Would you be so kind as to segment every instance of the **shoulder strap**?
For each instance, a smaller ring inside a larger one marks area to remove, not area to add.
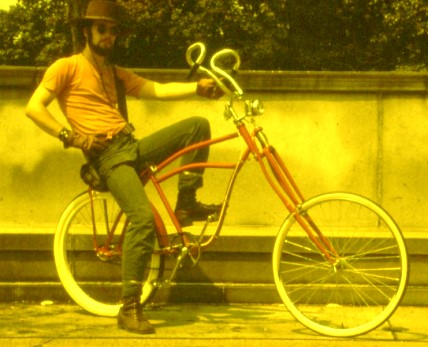
[[[128,123],[128,115],[126,99],[126,91],[125,86],[123,82],[117,75],[116,66],[113,66],[113,70],[114,76],[117,95],[118,101],[118,107],[121,114]]]

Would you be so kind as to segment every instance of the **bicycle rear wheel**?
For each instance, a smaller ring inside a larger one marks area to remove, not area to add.
[[[347,193],[332,193],[318,196],[302,204],[300,212],[301,216],[308,215],[327,238],[336,252],[333,263],[326,258],[309,238],[294,216],[290,215],[283,224],[276,239],[273,254],[273,264],[275,283],[284,304],[295,318],[307,327],[323,335],[342,337],[354,336],[366,333],[378,327],[390,317],[399,305],[406,289],[408,278],[408,259],[405,245],[401,232],[393,220],[381,207],[364,197]]]
[[[66,291],[76,303],[86,310],[94,314],[104,316],[117,316],[121,303],[121,257],[119,253],[116,257],[105,258],[97,256],[95,243],[103,246],[109,229],[115,226],[117,231],[112,242],[119,242],[121,232],[126,226],[125,218],[111,194],[94,192],[93,201],[93,213],[89,194],[85,193],[75,198],[68,206],[63,213],[58,224],[54,240],[54,258],[59,277]],[[163,275],[164,259],[160,254],[153,253],[145,274],[146,281],[143,287],[141,302],[146,303],[154,295],[156,288],[152,283]],[[156,241],[155,249],[160,247]],[[97,230],[94,234],[94,224]]]

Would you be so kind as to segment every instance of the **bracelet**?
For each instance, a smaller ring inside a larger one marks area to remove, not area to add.
[[[71,131],[64,127],[60,132],[58,136],[59,140],[63,143],[65,149],[66,148],[70,147],[70,138],[72,133]]]

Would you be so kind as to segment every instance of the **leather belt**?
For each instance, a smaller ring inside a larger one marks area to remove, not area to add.
[[[130,123],[127,123],[123,129],[117,134],[113,136],[113,139],[118,139],[126,136],[132,134],[135,130],[134,126]]]

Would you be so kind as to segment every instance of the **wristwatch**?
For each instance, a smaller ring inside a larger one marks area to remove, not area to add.
[[[72,132],[66,128],[64,127],[60,132],[58,136],[59,140],[63,143],[65,149],[66,148],[70,147],[70,139],[72,135]]]

